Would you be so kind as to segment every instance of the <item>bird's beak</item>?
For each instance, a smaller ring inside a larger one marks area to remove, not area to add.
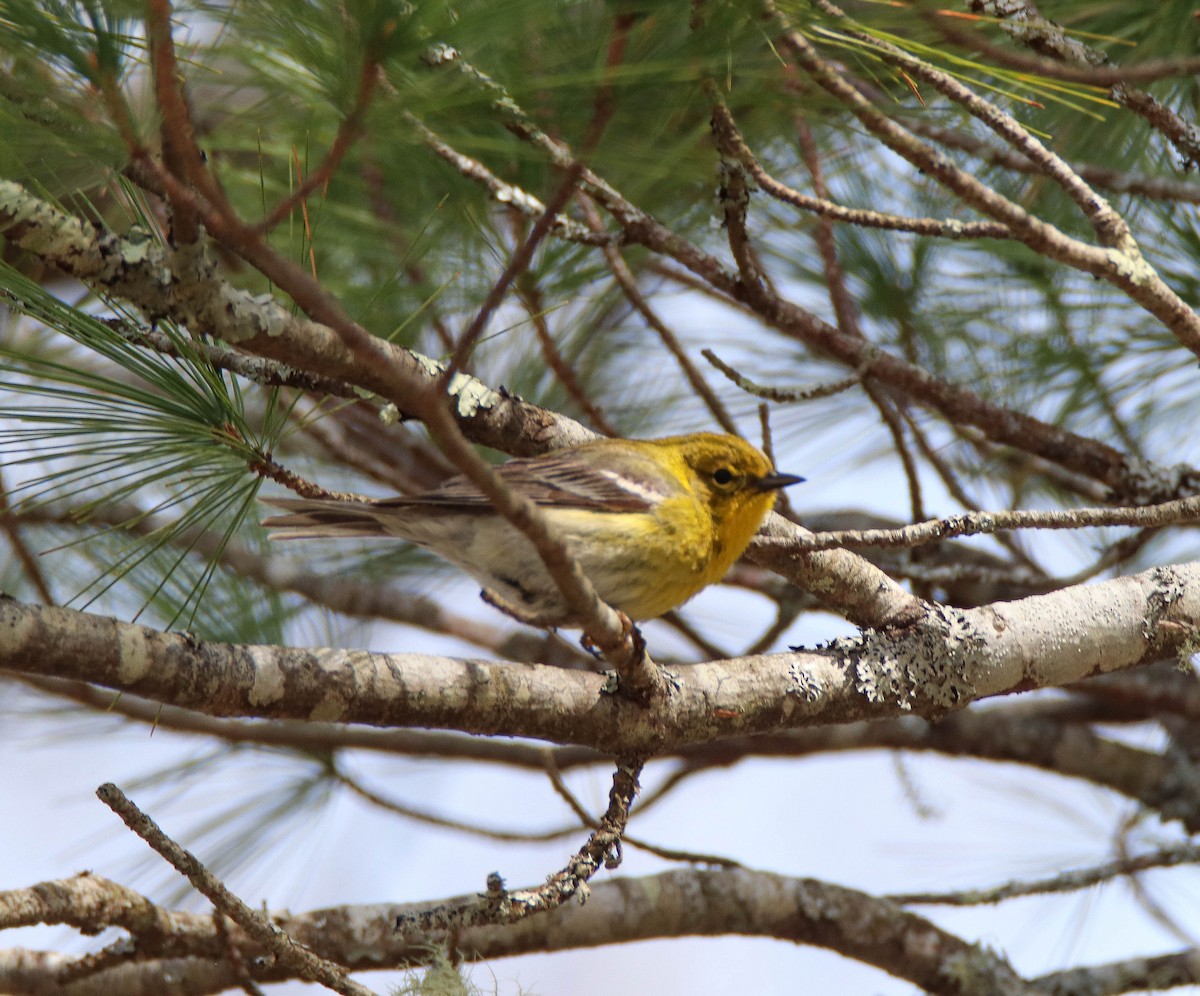
[[[795,484],[804,482],[805,478],[795,475],[780,473],[775,472],[759,478],[755,484],[756,489],[763,492],[777,490]]]

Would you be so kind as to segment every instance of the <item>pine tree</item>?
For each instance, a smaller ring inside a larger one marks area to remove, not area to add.
[[[8,0],[0,6],[0,293],[5,309],[0,341],[0,670],[6,740],[0,756],[14,832],[0,896],[0,927],[53,924],[125,934],[86,953],[56,932],[0,950],[0,991],[16,993],[213,992],[303,979],[354,994],[411,969],[407,992],[555,991],[1058,993],[1115,993],[1200,985],[1190,836],[1200,829],[1199,698],[1192,662],[1200,613],[1197,302],[1200,24],[1192,5],[1013,1],[530,3]],[[809,481],[782,502],[725,582],[634,635],[602,606],[587,615],[594,654],[480,603],[461,573],[399,542],[268,543],[259,497],[414,494],[461,472],[488,481],[488,461],[544,454],[601,435],[641,438],[704,430],[743,434]],[[98,795],[131,829],[127,863],[112,858],[114,821],[79,788],[102,767]],[[752,936],[828,949],[892,979],[783,944],[750,947]],[[40,834],[60,865],[52,883],[33,854]],[[571,951],[509,968],[504,956]],[[1095,912],[1076,897],[1107,883]]]

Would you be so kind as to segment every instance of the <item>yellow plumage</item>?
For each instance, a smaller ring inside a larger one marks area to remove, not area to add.
[[[802,478],[775,473],[764,453],[736,436],[699,433],[654,440],[597,440],[532,459],[512,460],[496,469],[507,485],[541,506],[557,536],[563,540],[604,601],[635,620],[651,619],[683,603],[703,588],[720,580],[744,550],[775,502],[775,491]],[[275,538],[394,536],[431,550],[475,577],[489,592],[544,625],[570,625],[570,612],[530,541],[496,512],[466,478],[456,477],[428,493],[369,502],[298,499],[265,499],[266,503],[291,513],[265,520]]]

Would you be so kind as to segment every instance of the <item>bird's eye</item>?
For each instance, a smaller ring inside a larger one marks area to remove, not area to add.
[[[734,475],[730,469],[724,467],[715,470],[712,476],[714,482],[719,485],[727,485],[733,481]]]

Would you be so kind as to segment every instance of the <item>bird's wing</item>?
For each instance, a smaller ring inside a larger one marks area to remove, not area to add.
[[[539,505],[613,512],[636,512],[648,510],[672,492],[671,481],[649,460],[630,459],[628,454],[620,455],[620,466],[607,459],[604,451],[594,451],[585,462],[572,452],[529,459],[514,459],[494,469],[506,484]],[[400,508],[417,506],[462,511],[491,509],[490,502],[468,478],[457,476],[447,480],[440,488],[417,495],[384,499],[373,504],[377,508]]]

